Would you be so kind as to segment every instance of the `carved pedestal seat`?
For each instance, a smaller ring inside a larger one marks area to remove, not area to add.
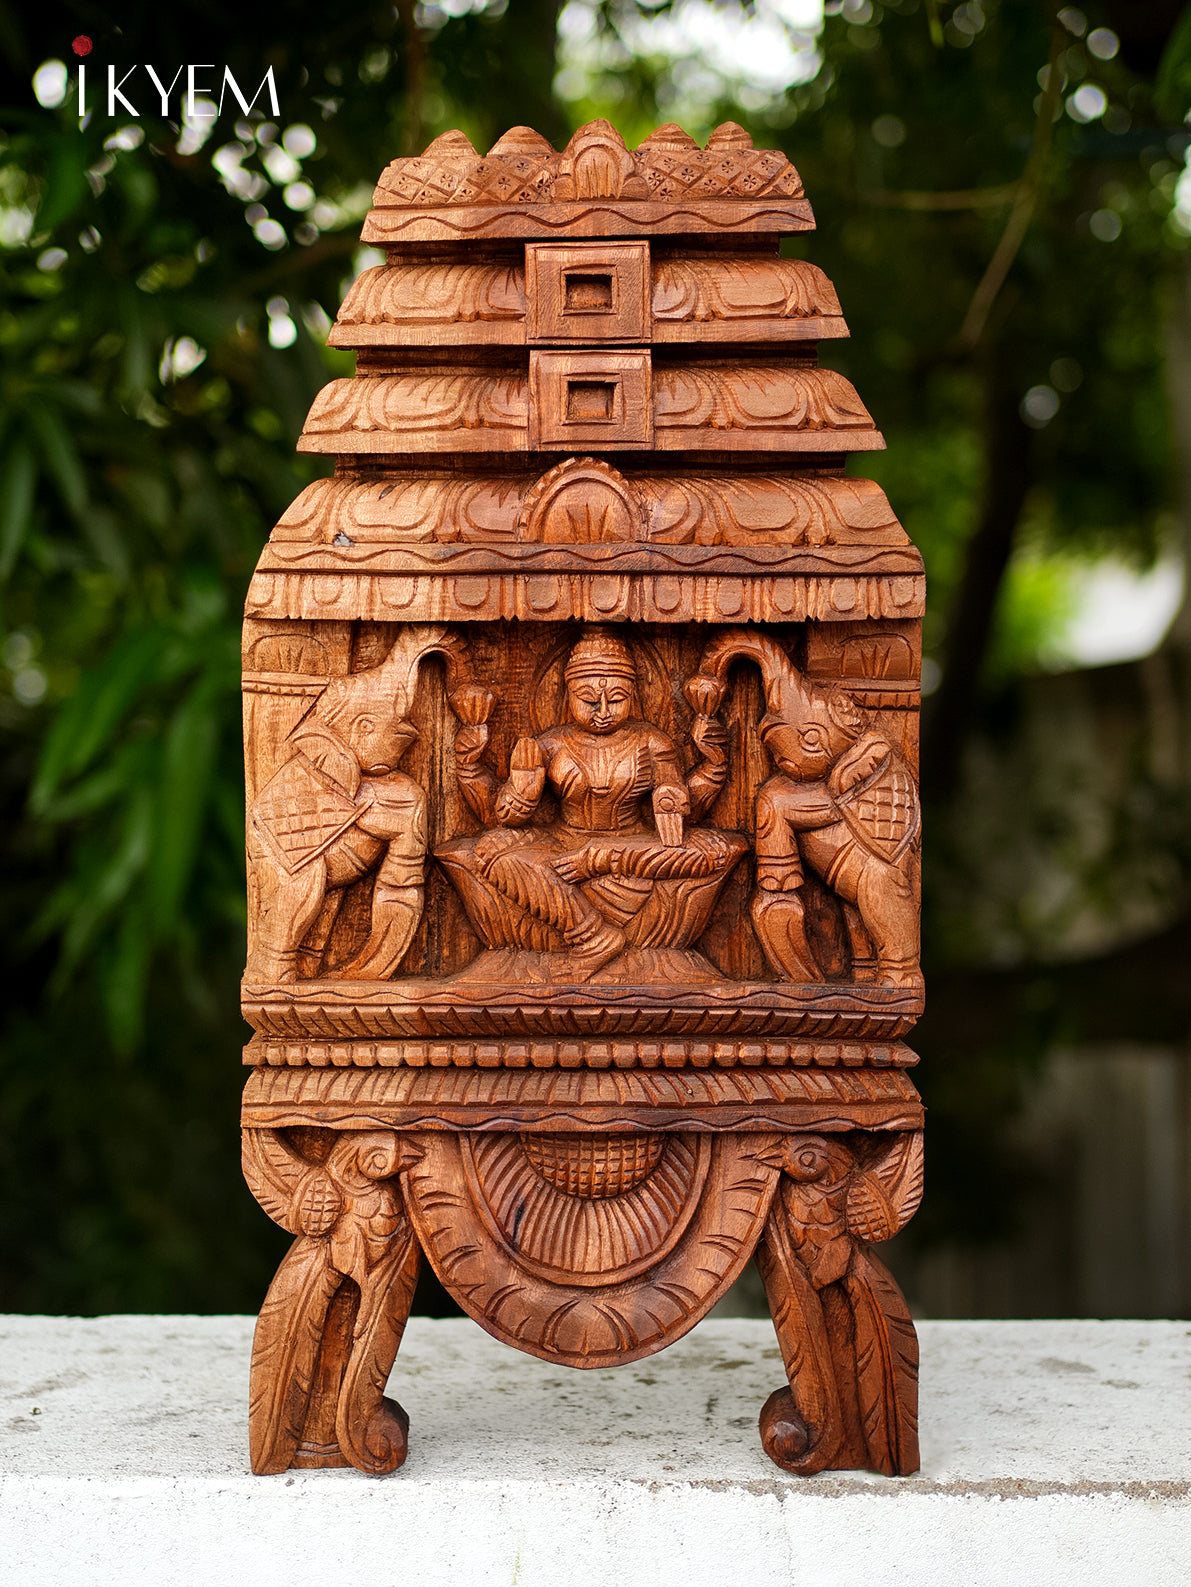
[[[884,445],[856,390],[816,362],[817,341],[848,334],[832,286],[814,265],[778,256],[779,237],[813,225],[795,169],[729,123],[703,149],[670,125],[632,151],[599,121],[558,152],[528,128],[513,129],[483,158],[456,132],[384,172],[363,235],[387,254],[350,289],[330,340],[358,352],[356,377],[331,382],[313,405],[300,448],[335,456],[335,473],[303,491],[273,532],[248,591],[244,639],[249,888],[244,1172],[264,1209],[296,1236],[257,1323],[251,1415],[254,1470],[345,1464],[383,1473],[405,1459],[409,1422],[385,1392],[423,1256],[469,1316],[507,1344],[571,1367],[609,1367],[658,1351],[705,1316],[755,1255],[770,1299],[787,1377],[760,1412],[763,1447],[787,1471],[916,1469],[916,1344],[904,1301],[870,1248],[901,1228],[921,1198],[921,1113],[903,1040],[920,1011],[917,752],[922,564],[877,485],[843,473],[847,454]]]

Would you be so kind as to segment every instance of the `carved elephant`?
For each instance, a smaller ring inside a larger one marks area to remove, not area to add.
[[[420,661],[434,651],[446,656],[451,701],[471,688],[462,681],[463,641],[442,626],[410,625],[403,629],[382,665],[331,681],[286,740],[290,754],[253,801],[249,813],[247,841],[250,904],[248,982],[281,984],[316,975],[348,885],[375,871],[369,938],[352,960],[334,973],[343,978],[385,979],[395,971],[411,940],[422,912],[427,831],[425,792],[396,767],[418,734],[409,717]]]
[[[713,714],[722,702],[728,667],[739,656],[755,661],[762,671],[767,707],[759,733],[779,771],[759,789],[756,812],[757,889],[750,910],[765,956],[783,977],[796,982],[824,979],[806,937],[804,904],[799,895],[809,867],[839,898],[851,940],[854,977],[902,987],[918,981],[919,931],[916,893],[920,807],[915,779],[893,746],[870,727],[868,719],[844,691],[810,684],[771,637],[742,629],[728,629],[706,646],[697,675],[685,686],[688,699],[699,715]]]

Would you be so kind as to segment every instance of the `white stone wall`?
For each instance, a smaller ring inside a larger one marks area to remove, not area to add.
[[[412,1320],[390,1388],[412,1416],[408,1464],[385,1480],[332,1470],[257,1479],[248,1473],[245,1411],[250,1318],[121,1317],[93,1320],[4,1318],[4,1425],[0,1435],[0,1582],[20,1587],[522,1587],[1024,1587],[1186,1587],[1191,1580],[1191,1324],[1067,1322],[921,1323],[923,1473],[905,1480],[860,1473],[788,1478],[763,1456],[755,1430],[759,1405],[781,1380],[779,1354],[768,1322],[711,1320],[662,1355],[620,1370],[580,1374],[500,1347],[469,1321]]]

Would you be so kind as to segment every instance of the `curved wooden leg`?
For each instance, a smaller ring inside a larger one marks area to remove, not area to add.
[[[776,1391],[766,1402],[760,1417],[761,1440],[768,1456],[784,1469],[807,1476],[832,1465],[843,1438],[844,1427],[826,1321],[820,1300],[794,1248],[787,1209],[782,1206],[784,1185],[774,1199],[766,1227],[755,1256],[765,1287],[789,1385]]]
[[[907,1475],[918,1469],[917,1412],[918,1343],[907,1306],[888,1270],[867,1250],[868,1241],[889,1238],[911,1215],[921,1194],[921,1138],[907,1134],[883,1140],[794,1136],[782,1143],[783,1175],[757,1254],[789,1383],[769,1397],[759,1417],[763,1448],[782,1468],[805,1476],[826,1469],[871,1469],[890,1475]]]
[[[862,1248],[857,1250],[850,1270],[843,1283],[852,1322],[856,1391],[869,1467],[889,1475],[909,1475],[920,1466],[917,1420],[919,1342],[905,1301],[891,1274],[877,1258]]]
[[[321,1420],[311,1402],[317,1381],[327,1378],[328,1356],[334,1360],[334,1344],[324,1338],[328,1314],[343,1281],[331,1262],[326,1240],[300,1236],[287,1253],[264,1300],[255,1328],[251,1368],[249,1433],[252,1470],[259,1474],[280,1473],[294,1464],[308,1422]],[[327,1458],[310,1464],[338,1464],[342,1462]]]
[[[271,1130],[246,1130],[244,1145],[244,1171],[254,1194],[274,1219],[298,1235],[269,1289],[256,1326],[250,1382],[250,1445],[253,1471],[274,1474],[295,1466],[353,1466],[375,1475],[394,1470],[404,1461],[409,1420],[400,1406],[382,1396],[410,1310],[421,1255],[394,1176],[418,1155],[410,1143],[389,1131],[344,1131],[315,1161],[300,1154],[285,1135]]]
[[[328,1310],[300,1438],[290,1464],[296,1468],[343,1467],[349,1463],[340,1448],[335,1427],[336,1410],[344,1371],[350,1351],[355,1317],[358,1307],[358,1292],[353,1280],[341,1280]]]
[[[408,1319],[422,1254],[407,1219],[402,1227],[393,1238],[389,1249],[368,1278],[355,1319],[354,1336],[337,1401],[335,1424],[338,1446],[351,1464],[371,1474],[383,1474],[399,1468],[407,1454],[409,1417],[400,1405],[383,1394]]]

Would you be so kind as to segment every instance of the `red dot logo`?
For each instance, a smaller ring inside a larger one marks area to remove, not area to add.
[[[80,35],[73,40],[72,45],[72,49],[76,56],[85,57],[91,53],[93,46],[92,40],[88,36]]]

